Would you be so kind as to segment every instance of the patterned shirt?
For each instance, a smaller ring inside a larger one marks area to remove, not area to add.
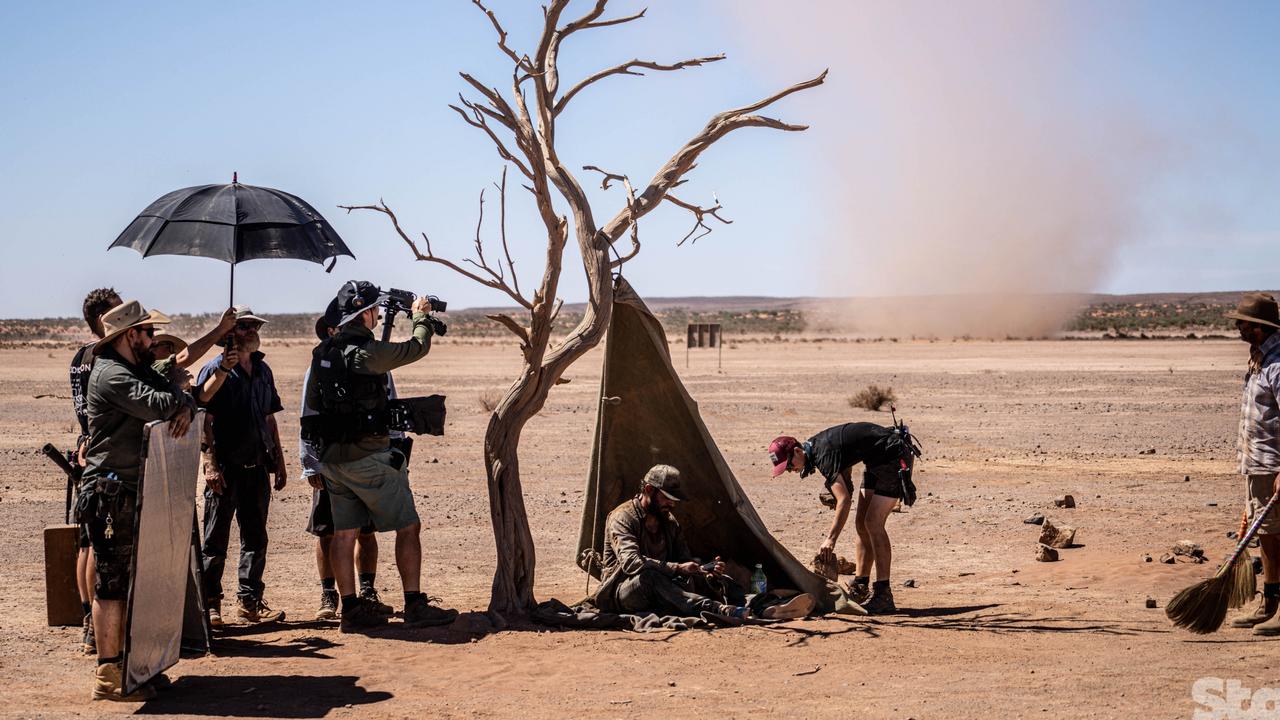
[[[1245,375],[1241,406],[1238,441],[1239,472],[1244,475],[1268,474],[1280,472],[1280,380],[1280,331],[1274,333],[1260,346],[1252,351],[1248,370]]]

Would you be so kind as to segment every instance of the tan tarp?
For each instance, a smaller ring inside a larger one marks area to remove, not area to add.
[[[692,553],[707,560],[719,555],[750,567],[762,564],[772,587],[792,588],[815,594],[820,611],[858,613],[837,586],[811,572],[773,538],[743,490],[702,421],[696,402],[690,397],[673,367],[663,327],[624,279],[617,280],[615,303],[607,338],[594,449],[578,543],[578,558],[587,548],[602,549],[604,519],[613,508],[634,495],[645,472],[655,463],[671,464],[682,471],[682,485],[690,500],[679,504],[675,513],[685,532]],[[599,568],[592,566],[592,574],[598,576]]]

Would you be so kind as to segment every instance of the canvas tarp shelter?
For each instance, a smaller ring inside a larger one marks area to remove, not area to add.
[[[144,465],[139,484],[137,523],[126,619],[123,684],[127,694],[178,662],[185,638],[187,646],[208,649],[208,638],[198,584],[193,581],[197,566],[193,558],[193,523],[195,515],[195,496],[200,458],[200,429],[203,425],[203,411],[199,411],[183,438],[172,438],[168,421],[147,424],[143,442]]]
[[[672,364],[664,329],[624,278],[616,281],[614,308],[607,336],[595,441],[578,546],[580,562],[587,548],[602,552],[606,516],[614,508],[636,494],[643,474],[654,464],[665,463],[679,468],[688,499],[674,510],[694,555],[707,559],[719,555],[750,567],[761,563],[772,586],[791,588],[814,594],[819,611],[860,613],[861,608],[851,604],[838,586],[811,572],[771,535],[735,477],[702,420],[697,405],[682,384]],[[598,577],[600,569],[592,564],[590,572]]]

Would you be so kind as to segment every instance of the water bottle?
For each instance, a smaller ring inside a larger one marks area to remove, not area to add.
[[[767,589],[767,578],[763,570],[762,564],[757,563],[751,578],[751,590],[752,594],[763,594]]]

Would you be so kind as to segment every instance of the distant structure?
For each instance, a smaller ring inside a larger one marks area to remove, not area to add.
[[[690,323],[687,327],[686,358],[686,367],[689,368],[690,358],[690,352],[692,348],[714,348],[718,349],[717,368],[722,370],[722,328],[720,323]]]

